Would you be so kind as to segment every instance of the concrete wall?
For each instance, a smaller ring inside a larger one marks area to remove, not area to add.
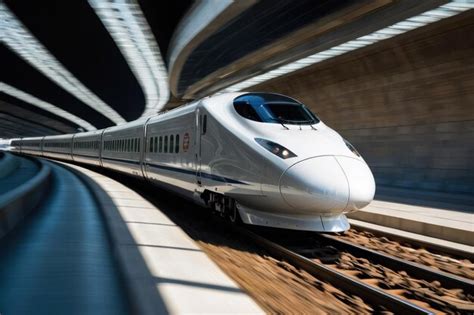
[[[313,66],[285,77],[273,80],[252,89],[256,91],[269,91],[287,94],[304,102],[328,124],[353,143],[366,159],[375,175],[377,184],[397,187],[449,192],[474,193],[474,10],[419,29]]]

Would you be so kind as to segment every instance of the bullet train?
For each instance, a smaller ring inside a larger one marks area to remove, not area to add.
[[[322,232],[338,232],[347,230],[349,225],[345,214],[365,207],[372,201],[375,191],[375,181],[370,169],[356,149],[336,132],[325,124],[303,104],[287,96],[269,93],[228,93],[205,98],[152,117],[97,131],[55,136],[15,139],[11,141],[12,150],[21,153],[85,163],[111,169],[142,178],[158,186],[176,193],[216,212],[234,222],[241,221],[246,224],[298,230]]]

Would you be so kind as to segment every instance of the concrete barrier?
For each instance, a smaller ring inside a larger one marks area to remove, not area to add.
[[[0,178],[6,177],[7,176],[17,169],[20,163],[19,164],[19,159],[13,155],[8,153],[0,152],[0,153],[4,157],[0,157]]]
[[[35,208],[43,198],[50,186],[51,174],[51,170],[49,166],[41,162],[41,166],[39,171],[33,178],[1,196],[0,197],[0,239],[15,227],[28,213]]]
[[[411,218],[401,217],[396,215],[392,215],[384,213],[379,213],[365,209],[364,210],[348,214],[349,218],[400,230],[418,234],[425,236],[467,245],[470,246],[474,246],[474,230],[456,228],[432,222],[417,220]]]

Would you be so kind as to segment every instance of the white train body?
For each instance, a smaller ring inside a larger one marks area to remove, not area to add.
[[[337,133],[322,122],[303,105],[285,96],[265,93],[230,93],[206,98],[153,117],[98,131],[68,135],[28,139],[14,139],[11,145],[17,151],[97,165],[144,178],[154,184],[236,219],[236,213],[247,224],[313,231],[344,231],[350,227],[344,214],[361,209],[372,201],[375,191],[375,181],[369,168],[357,151]]]

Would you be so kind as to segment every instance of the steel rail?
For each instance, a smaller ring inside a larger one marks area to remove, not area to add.
[[[242,235],[251,239],[263,248],[272,254],[306,271],[316,277],[331,284],[337,288],[351,294],[359,296],[366,301],[374,305],[381,305],[398,314],[434,314],[429,310],[423,308],[401,298],[386,292],[381,289],[374,287],[322,264],[298,254],[261,236],[243,228],[238,228],[237,231]]]
[[[462,289],[466,292],[470,292],[474,286],[474,281],[420,264],[402,259],[383,252],[378,251],[341,239],[336,236],[322,234],[317,237],[324,239],[323,240],[341,250],[344,250],[354,254],[368,259],[372,262],[385,266],[395,271],[404,271],[411,276],[429,281],[438,281],[445,287],[450,289],[455,288]]]

